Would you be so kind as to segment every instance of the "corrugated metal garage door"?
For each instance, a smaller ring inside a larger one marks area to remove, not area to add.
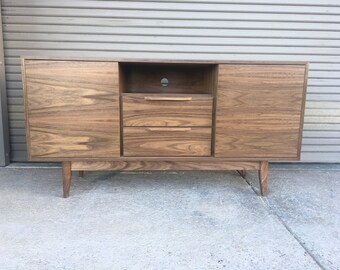
[[[252,60],[285,60],[310,61],[310,66],[302,155],[302,161],[329,162],[340,162],[340,1],[287,0],[275,1],[256,0],[172,1],[102,1],[2,0],[2,11],[6,72],[10,122],[11,156],[13,161],[25,161],[26,154],[22,90],[19,57],[23,55],[109,57],[201,59]]]

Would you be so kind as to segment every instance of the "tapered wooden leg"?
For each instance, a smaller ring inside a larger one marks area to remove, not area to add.
[[[79,171],[78,173],[79,177],[84,177],[84,171]]]
[[[237,171],[241,177],[245,179],[246,177],[246,170],[237,170]]]
[[[259,178],[261,194],[261,196],[266,196],[267,194],[267,186],[268,168],[268,161],[261,161],[260,163]]]
[[[70,189],[71,181],[72,174],[71,169],[71,162],[69,161],[64,161],[66,162],[62,162],[62,166],[63,184],[63,197],[65,198],[69,197],[69,193]]]

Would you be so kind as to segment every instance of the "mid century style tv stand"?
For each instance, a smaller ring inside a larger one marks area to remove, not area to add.
[[[30,161],[62,161],[63,187],[64,197],[68,197],[72,171],[101,170],[237,170],[244,178],[246,170],[258,170],[262,196],[267,194],[268,160],[298,160],[300,155],[307,73],[308,67],[307,63],[295,62],[237,62],[215,61],[180,61],[125,59],[68,59],[36,57],[22,58],[22,71],[25,102],[28,156]]]

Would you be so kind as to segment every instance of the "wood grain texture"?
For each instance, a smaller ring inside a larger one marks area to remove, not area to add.
[[[122,96],[123,116],[123,126],[191,126],[210,127],[212,124],[212,111],[213,97],[210,95],[195,95],[171,94],[127,94]],[[177,100],[181,98],[183,100]]]
[[[219,66],[219,77],[217,99],[216,134],[215,157],[250,158],[277,158],[284,159],[298,158],[299,144],[301,134],[300,125],[304,97],[305,65],[241,65],[227,64]]]
[[[266,196],[267,194],[267,187],[268,169],[268,161],[261,161],[260,163],[260,167],[259,172],[258,170],[259,175],[260,191],[262,196]]]
[[[69,161],[65,161],[63,162],[62,163],[62,167],[63,185],[63,197],[65,198],[69,197],[69,193],[70,189],[72,175],[71,166],[71,162]]]
[[[155,156],[211,156],[211,128],[195,128],[197,127],[189,128],[156,128],[158,129],[143,127],[124,127],[124,135],[123,139],[124,149],[124,156],[146,157]]]
[[[185,64],[176,64],[170,63],[166,64],[158,63],[153,64],[145,62],[143,63],[123,63],[121,64],[124,81],[124,85],[123,92],[134,93],[166,93],[205,94],[209,94],[209,89],[206,85],[207,74],[211,73],[214,67],[214,65],[191,64],[190,62]],[[163,78],[168,79],[168,85],[164,86],[160,83]]]
[[[24,64],[25,68],[25,91],[27,122],[29,138],[29,157],[34,160],[48,158],[55,160],[62,160],[62,158],[83,157],[118,157],[120,153],[119,99],[118,78],[118,64],[113,62],[60,61],[52,61],[26,60]]]
[[[259,161],[259,158],[217,158],[211,155],[209,156],[143,156],[142,160],[145,161],[199,161],[201,162],[210,161],[208,162],[217,160],[223,162],[242,162],[255,161]],[[85,157],[80,157],[76,158],[72,157],[73,158],[65,158],[62,160],[69,161],[73,161],[77,160],[82,161],[105,161],[109,158],[103,158],[93,157],[89,158]],[[132,161],[141,160],[141,157],[125,156],[115,157],[109,159],[112,161]],[[55,158],[44,158],[44,161],[55,161]],[[270,160],[278,161],[282,160],[279,158],[275,158],[275,157]],[[285,160],[290,160],[294,161],[297,158],[285,158]],[[42,160],[38,158],[31,160],[38,161]]]
[[[211,144],[212,156],[215,156],[215,147],[216,121],[216,100],[217,92],[218,72],[218,65],[215,65],[211,72],[208,75],[207,73],[207,77],[205,81],[206,83],[206,87],[210,88],[209,93],[210,91],[213,97],[213,102],[212,107],[213,105],[212,122],[212,137]]]
[[[157,171],[176,170],[259,170],[259,162],[226,162],[216,160],[212,161],[207,161],[203,162],[193,161],[72,161],[72,171],[83,170],[97,171],[106,170],[117,170],[138,171],[142,171],[153,170]]]

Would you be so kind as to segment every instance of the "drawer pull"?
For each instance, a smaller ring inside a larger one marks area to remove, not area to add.
[[[162,97],[158,96],[159,97],[149,96],[145,96],[144,98],[145,100],[154,101],[188,101],[192,100],[192,97],[188,96],[189,97],[176,97],[166,96]]]
[[[189,128],[174,128],[170,127],[168,128],[164,127],[160,128],[156,127],[151,127],[146,129],[149,131],[166,132],[177,131],[175,132],[181,131],[179,132],[184,132],[191,131],[191,130],[190,126]]]

